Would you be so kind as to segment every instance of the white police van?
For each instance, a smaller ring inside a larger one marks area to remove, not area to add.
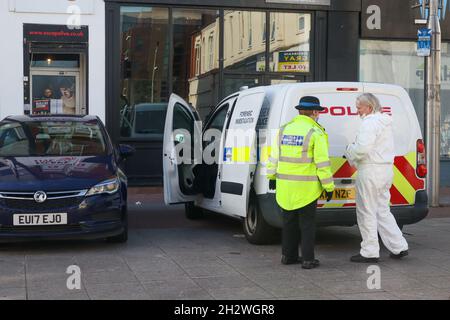
[[[355,194],[355,181],[356,171],[343,156],[346,146],[354,141],[361,121],[356,111],[356,98],[365,91],[375,94],[379,99],[385,112],[393,117],[396,154],[394,169],[394,181],[391,191],[391,209],[400,226],[417,222],[423,219],[428,213],[427,196],[425,189],[426,163],[425,149],[418,120],[410,98],[404,89],[395,85],[367,83],[331,82],[316,82],[274,85],[243,90],[229,96],[220,102],[202,128],[196,111],[182,99],[174,94],[170,98],[165,126],[163,150],[164,186],[165,204],[185,203],[186,216],[191,219],[201,218],[205,210],[243,219],[244,232],[248,241],[255,244],[271,243],[282,225],[282,218],[275,200],[275,190],[270,190],[268,181],[265,175],[266,165],[270,152],[271,143],[276,135],[276,130],[299,113],[294,107],[302,96],[311,95],[318,97],[325,108],[318,121],[329,132],[330,156],[336,189],[332,201],[326,202],[322,196],[318,203],[317,224],[324,226],[340,225],[349,226],[356,224]],[[180,146],[191,147],[190,151]]]

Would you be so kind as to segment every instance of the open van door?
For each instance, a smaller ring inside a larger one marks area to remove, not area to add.
[[[239,97],[230,120],[230,126],[227,132],[224,146],[222,171],[221,174],[221,200],[224,212],[228,212],[241,217],[245,217],[247,213],[250,193],[250,188],[253,181],[257,162],[257,140],[256,127],[263,102],[264,102],[265,92],[263,89],[257,90],[252,89],[248,92],[242,92]]]
[[[196,164],[201,163],[202,146],[201,141],[201,124],[197,112],[179,96],[173,93],[170,97],[167,111],[164,131],[163,148],[163,172],[164,194],[164,200],[166,204],[170,204],[190,202],[195,200],[197,192],[194,187],[194,178],[193,169]]]

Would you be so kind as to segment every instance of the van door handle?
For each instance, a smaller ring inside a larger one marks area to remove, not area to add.
[[[343,184],[352,184],[353,182],[353,180],[351,179],[342,179],[341,182]]]

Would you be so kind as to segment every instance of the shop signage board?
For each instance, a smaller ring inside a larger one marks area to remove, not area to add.
[[[89,41],[88,30],[88,26],[81,26],[77,29],[71,29],[65,25],[54,25],[32,24],[24,24],[24,38],[29,42],[46,42],[69,43],[86,43]]]
[[[427,28],[422,28],[418,30],[417,55],[422,57],[426,57],[430,56],[431,52],[431,44],[432,30]]]

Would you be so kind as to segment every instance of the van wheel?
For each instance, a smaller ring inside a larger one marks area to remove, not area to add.
[[[202,209],[196,206],[195,206],[193,202],[190,202],[185,204],[185,215],[187,219],[192,220],[196,220],[201,219],[204,217],[204,213]]]
[[[243,224],[244,233],[247,240],[252,244],[258,245],[271,244],[277,241],[279,234],[279,230],[273,227],[267,223],[262,214],[256,199],[254,195],[250,197],[249,205],[246,218],[244,219]]]

